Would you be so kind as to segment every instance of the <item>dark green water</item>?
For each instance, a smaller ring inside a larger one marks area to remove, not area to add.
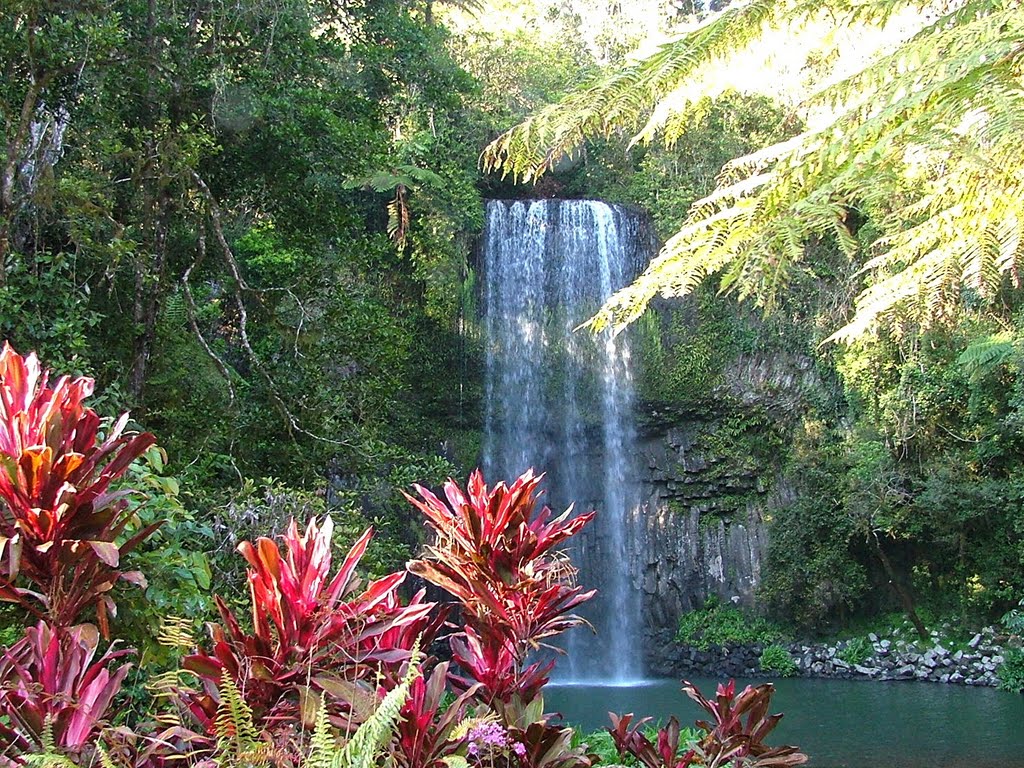
[[[875,682],[802,679],[778,680],[772,710],[786,715],[766,743],[799,745],[810,757],[809,766],[825,768],[1024,768],[1024,696],[989,689],[910,682]],[[677,680],[658,680],[630,686],[550,685],[545,688],[546,711],[561,713],[565,720],[592,730],[608,725],[608,711],[665,719],[673,713],[687,726],[704,713],[682,693]],[[714,692],[717,681],[695,677],[693,681],[707,696]]]

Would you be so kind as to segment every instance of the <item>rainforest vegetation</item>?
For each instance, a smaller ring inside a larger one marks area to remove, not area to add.
[[[468,504],[461,488],[479,461],[483,372],[475,246],[488,197],[594,197],[646,209],[665,247],[646,272],[592,320],[642,339],[641,407],[680,419],[697,412],[725,414],[716,439],[785,495],[768,517],[770,544],[759,595],[762,617],[792,633],[835,632],[902,611],[922,630],[942,619],[964,628],[996,622],[1024,598],[1024,320],[1019,271],[1024,254],[1024,15],[1019,0],[693,3],[688,0],[346,0],[189,0],[0,0],[0,338],[9,342],[0,365],[0,561],[5,569],[2,679],[22,692],[4,699],[0,730],[6,762],[32,751],[80,764],[156,764],[166,758],[131,731],[164,704],[181,717],[160,743],[221,764],[349,764],[387,751],[400,766],[435,768],[475,742],[500,762],[528,754],[531,768],[581,765],[585,753],[541,715],[546,668],[526,651],[570,626],[586,587],[553,586],[551,549],[586,523],[533,518],[533,478],[471,478]],[[798,764],[802,754],[720,728],[692,733],[693,756],[671,720],[655,747],[626,716],[612,724],[615,746],[653,768],[723,758],[740,740],[759,766]],[[739,358],[789,356],[814,372],[814,384],[779,412],[730,411],[724,373]],[[449,649],[463,671],[441,707],[448,667],[422,658],[445,617],[423,593],[400,591],[406,560],[414,574],[456,596],[460,634]],[[710,712],[766,705],[770,688],[692,697]],[[505,574],[500,548],[481,555],[482,536],[498,539],[535,572]],[[516,614],[492,620],[495,589],[535,619],[527,630]],[[128,702],[105,749],[96,740],[112,702]],[[491,521],[486,495],[509,493],[514,515]],[[335,750],[331,732],[364,724],[357,747]],[[446,501],[470,517],[455,522],[432,492],[451,476]],[[345,646],[345,660],[320,654],[327,639]],[[124,647],[137,648],[139,675],[125,667]],[[480,704],[491,718],[458,726]],[[443,544],[421,552],[432,528]]]

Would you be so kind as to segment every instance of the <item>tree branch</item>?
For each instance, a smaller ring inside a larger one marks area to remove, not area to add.
[[[206,340],[198,324],[196,307],[189,283],[190,276],[194,268],[204,260],[206,252],[206,237],[205,228],[200,229],[196,256],[183,275],[181,282],[186,304],[190,326],[197,340],[207,355],[213,362],[224,379],[229,392],[229,404],[233,405],[235,398],[235,391],[229,368],[213,350]]]

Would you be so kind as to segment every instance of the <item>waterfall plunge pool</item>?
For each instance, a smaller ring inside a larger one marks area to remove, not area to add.
[[[810,756],[810,768],[862,768],[866,766],[897,768],[1024,768],[1024,696],[985,688],[909,682],[850,681],[819,679],[784,679],[773,681],[777,689],[771,710],[786,715],[767,740],[768,744],[796,744]],[[545,708],[588,732],[608,725],[607,712],[628,713],[665,720],[674,713],[685,727],[706,714],[683,693],[677,679],[641,681],[634,685],[549,684],[545,689]],[[691,681],[710,697],[719,681],[695,676]],[[762,681],[737,681],[738,687]]]

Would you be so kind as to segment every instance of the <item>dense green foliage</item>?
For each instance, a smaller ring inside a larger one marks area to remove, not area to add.
[[[798,674],[798,667],[789,652],[781,645],[773,644],[765,647],[762,652],[759,659],[759,665],[762,672],[773,676],[790,677]]]
[[[703,608],[689,612],[681,617],[676,637],[677,642],[695,646],[704,651],[713,646],[748,644],[773,644],[784,638],[784,632],[780,627],[763,618],[751,616],[738,608],[719,604],[716,600],[710,599]]]
[[[1005,651],[1003,664],[998,668],[999,684],[1000,689],[1017,693],[1024,691],[1024,649],[1018,648],[1010,648]]]

